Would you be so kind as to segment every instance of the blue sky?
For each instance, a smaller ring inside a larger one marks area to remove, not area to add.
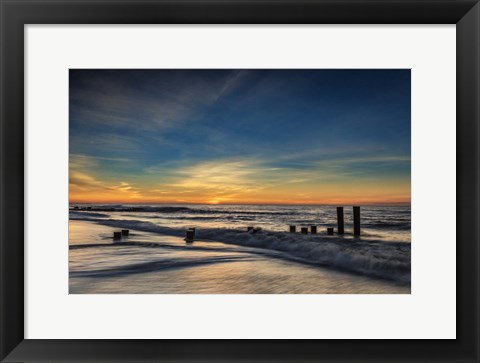
[[[377,203],[410,202],[410,157],[411,139],[410,70],[70,70],[70,192],[72,201],[136,202],[257,203],[336,203],[340,202]]]

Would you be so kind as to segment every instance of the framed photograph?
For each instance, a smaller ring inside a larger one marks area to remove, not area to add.
[[[110,1],[8,1],[2,1],[1,228],[1,360],[6,362],[83,361],[296,361],[479,362],[478,267],[479,150],[480,6],[477,1],[226,2]]]
[[[69,69],[69,294],[141,293],[194,294],[410,294],[410,209],[411,69]]]

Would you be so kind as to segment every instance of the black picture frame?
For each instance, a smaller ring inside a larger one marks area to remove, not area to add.
[[[308,361],[333,362],[479,362],[479,204],[480,26],[480,6],[477,0],[280,0],[276,1],[226,0],[221,1],[209,0],[184,1],[136,0],[52,0],[42,1],[1,0],[1,124],[0,240],[1,274],[0,311],[0,359],[5,362],[154,362],[221,361],[230,362],[297,362]],[[24,340],[24,76],[24,24],[152,24],[156,23],[216,24],[220,23],[273,24],[456,24],[457,98],[456,127],[457,135],[457,339],[452,340],[183,340]]]

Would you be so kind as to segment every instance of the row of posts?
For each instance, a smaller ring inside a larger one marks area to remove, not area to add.
[[[354,236],[360,236],[360,206],[353,206],[353,220],[354,228],[353,232]],[[345,233],[344,228],[344,207],[337,207],[337,233],[342,235]],[[190,228],[186,230],[186,237],[185,239],[186,243],[193,243],[195,236],[196,228]],[[114,232],[114,240],[117,236],[119,240],[125,231],[128,237],[128,230],[122,230],[121,234],[118,232]],[[259,230],[252,226],[247,227],[247,232],[254,233]],[[327,227],[327,235],[334,235],[334,227]],[[310,230],[311,234],[317,234],[317,226],[310,226]],[[301,227],[301,234],[308,234],[308,227]],[[290,232],[295,234],[296,230],[296,225],[290,225]]]
[[[353,209],[354,233],[353,231],[354,236],[360,236],[360,206],[354,206]],[[344,211],[343,207],[337,207],[337,234],[344,234]],[[123,229],[120,231],[113,231],[113,240],[120,240],[124,237],[129,237],[129,230]],[[186,232],[186,236],[185,241],[188,243],[193,243],[195,236],[196,228],[189,228]],[[327,235],[334,235],[334,227],[327,227]],[[313,235],[317,233],[317,226],[310,226],[310,231]],[[301,227],[301,234],[308,234],[308,227]],[[296,230],[296,225],[290,225],[290,232],[295,234]],[[255,232],[254,227],[247,227],[247,232]]]
[[[353,206],[353,236],[360,236],[360,206]],[[344,226],[344,207],[337,207],[337,234],[343,235],[345,233]],[[334,227],[327,227],[327,235],[334,235]],[[310,230],[311,234],[317,234],[317,226],[310,226]],[[289,229],[291,233],[296,233],[296,225],[290,225]],[[308,234],[308,227],[301,227],[301,233]]]

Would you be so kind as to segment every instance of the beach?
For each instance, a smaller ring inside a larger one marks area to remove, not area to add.
[[[410,207],[362,207],[362,236],[356,239],[351,233],[351,215],[345,214],[346,230],[344,236],[326,236],[326,227],[335,225],[335,209],[330,206],[282,206],[142,205],[71,205],[69,231],[70,294],[135,294],[386,294],[410,294]],[[288,224],[309,225],[319,225],[317,234],[288,233]],[[184,240],[186,228],[196,227],[196,237],[194,243],[188,244]],[[112,240],[113,232],[129,228],[129,236],[117,241]],[[255,226],[256,230],[248,232],[246,226]]]

